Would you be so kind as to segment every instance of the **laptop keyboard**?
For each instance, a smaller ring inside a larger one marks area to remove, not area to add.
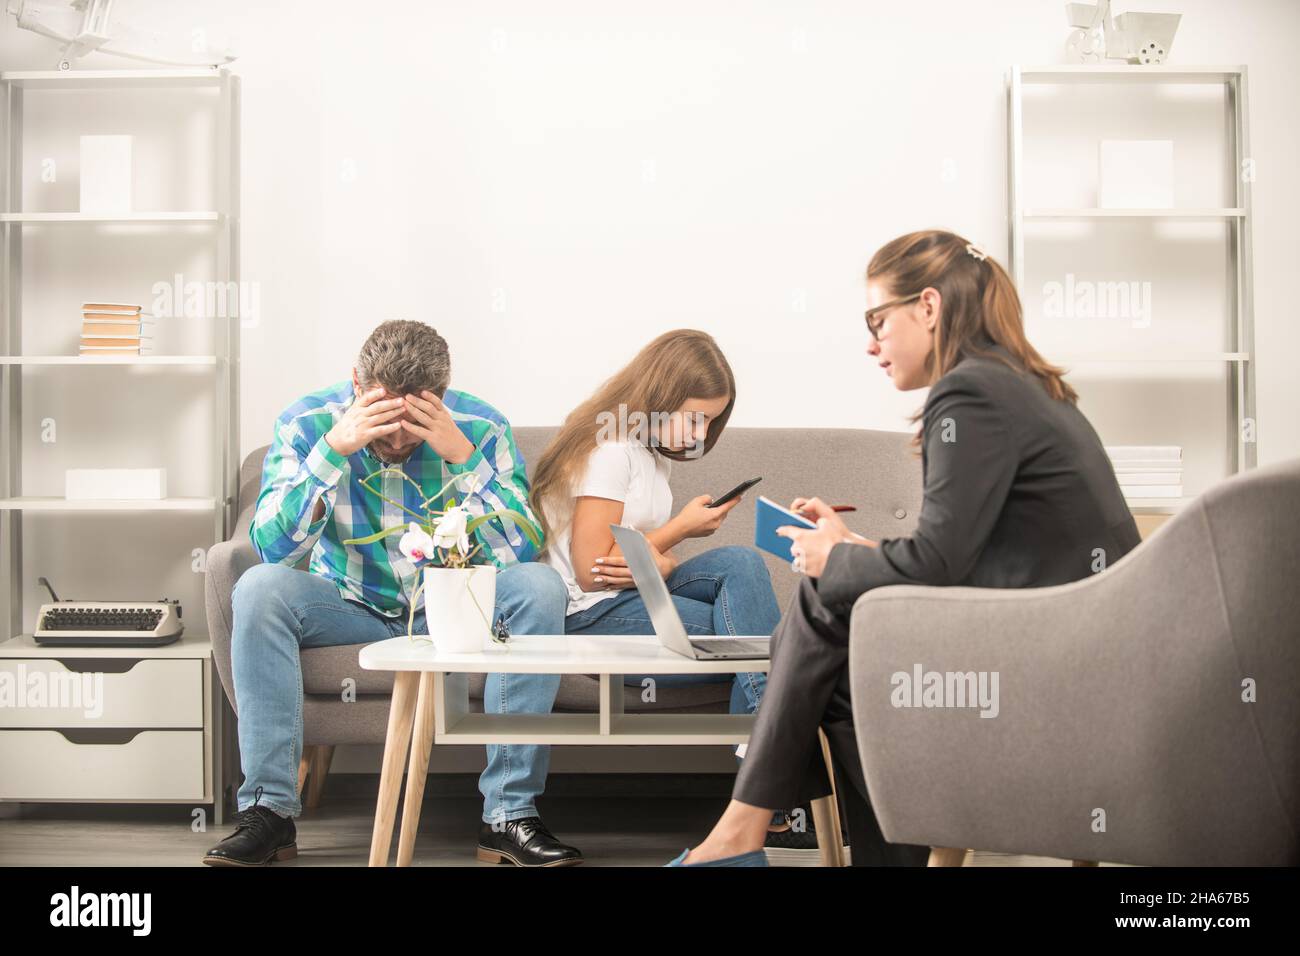
[[[766,656],[769,652],[769,642],[763,641],[744,640],[732,638],[692,638],[691,642],[693,646],[702,651],[712,653],[725,652],[732,653],[753,654],[757,656]]]

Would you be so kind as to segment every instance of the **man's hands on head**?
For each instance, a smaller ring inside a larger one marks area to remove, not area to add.
[[[327,444],[341,455],[348,456],[375,442],[374,450],[385,460],[401,460],[421,441],[427,442],[437,455],[449,463],[462,464],[473,454],[474,445],[458,428],[443,404],[433,392],[424,389],[419,395],[393,395],[380,385],[356,394],[357,398],[326,436]]]
[[[385,390],[379,386],[358,395],[344,414],[327,433],[325,438],[330,447],[343,456],[350,456],[375,439],[393,434],[402,427],[396,419],[403,414],[405,403],[401,397],[385,398]]]
[[[441,459],[456,464],[464,464],[472,455],[476,447],[460,430],[439,398],[430,390],[422,390],[418,395],[406,394],[402,399],[410,416],[400,420],[400,427],[405,431],[423,439]]]

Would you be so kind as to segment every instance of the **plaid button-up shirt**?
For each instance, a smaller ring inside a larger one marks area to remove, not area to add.
[[[277,417],[273,443],[265,459],[261,489],[250,528],[252,543],[264,562],[295,565],[310,553],[309,571],[333,581],[344,598],[357,601],[390,618],[406,614],[417,579],[417,566],[400,552],[398,533],[367,545],[343,545],[344,539],[359,538],[414,519],[394,502],[421,513],[422,498],[436,494],[455,475],[477,474],[476,491],[468,496],[458,482],[445,492],[475,516],[502,509],[513,510],[528,520],[541,538],[541,525],[528,504],[529,486],[524,462],[516,446],[508,421],[493,407],[466,392],[448,389],[442,400],[453,420],[476,449],[463,465],[444,461],[423,441],[400,466],[386,465],[366,447],[349,456],[342,456],[325,441],[326,434],[354,401],[352,383],[346,380],[298,399]],[[471,544],[483,545],[474,561],[503,567],[533,559],[537,551],[515,523],[494,518],[475,530]],[[421,489],[394,473],[370,480],[369,485],[382,491],[383,498],[362,486],[361,480],[386,467],[400,467]],[[317,501],[324,501],[324,515],[315,522],[311,520]],[[440,511],[446,503],[437,498],[429,506]]]

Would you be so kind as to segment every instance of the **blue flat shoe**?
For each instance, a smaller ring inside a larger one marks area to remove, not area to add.
[[[765,852],[761,849],[738,855],[701,863],[687,863],[683,862],[689,852],[689,848],[676,858],[664,866],[671,867],[677,866],[702,867],[768,867],[769,865]]]

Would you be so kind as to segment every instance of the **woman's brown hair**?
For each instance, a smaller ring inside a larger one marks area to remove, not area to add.
[[[1077,393],[1064,379],[1064,370],[1047,362],[1025,337],[1021,303],[1014,284],[1001,265],[960,236],[940,229],[908,233],[879,248],[866,269],[867,280],[882,282],[891,294],[887,298],[906,297],[931,287],[941,294],[941,315],[934,332],[934,346],[927,360],[930,384],[935,383],[966,357],[987,356],[1039,378],[1052,398],[1077,403]],[[990,350],[991,345],[1002,345],[1013,361]]]
[[[570,496],[573,482],[580,478],[603,430],[601,422],[611,416],[621,423],[637,417],[654,422],[658,416],[674,414],[687,400],[728,398],[724,411],[711,421],[703,446],[679,452],[656,446],[654,452],[675,460],[691,460],[709,452],[723,432],[734,406],[736,391],[734,373],[714,338],[703,331],[680,329],[664,333],[645,346],[630,363],[599,386],[595,393],[571,412],[541,456],[532,481],[531,505],[541,521],[548,548],[552,531],[551,512],[556,499]]]

